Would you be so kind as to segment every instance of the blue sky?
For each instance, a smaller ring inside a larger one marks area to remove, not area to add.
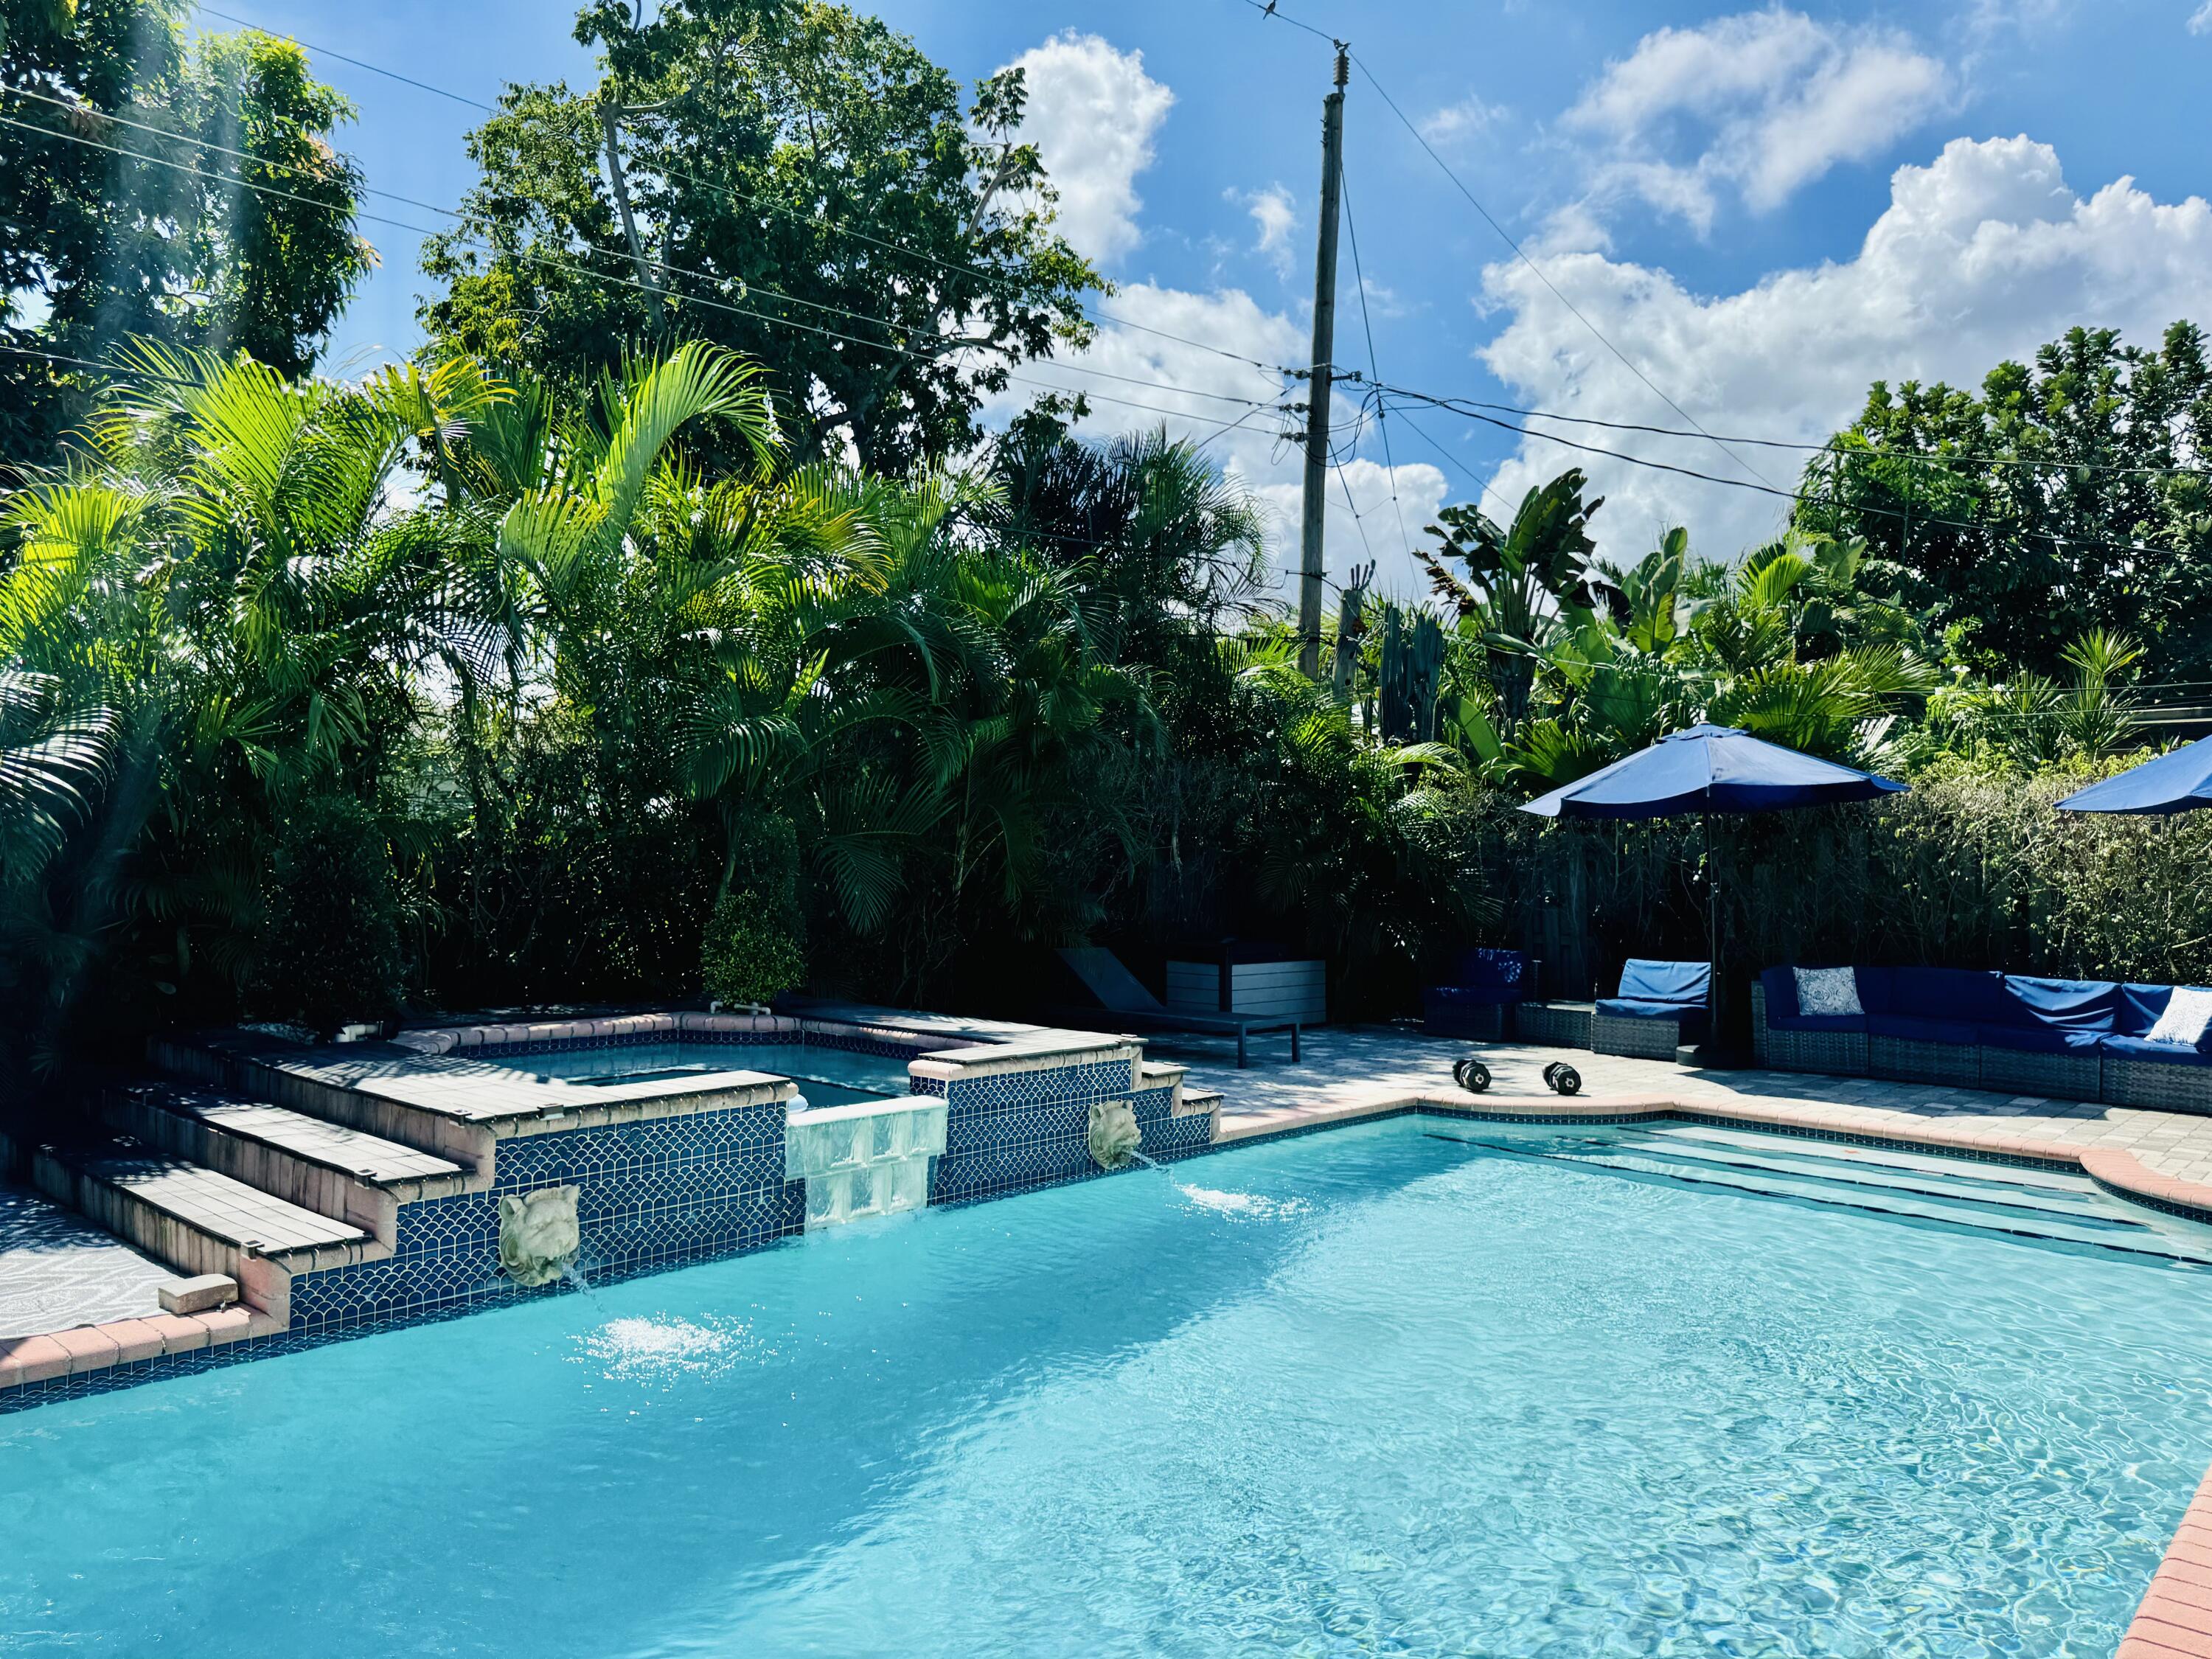
[[[2113,325],[2146,343],[2177,315],[2212,325],[2212,160],[2201,139],[2202,89],[2212,64],[2212,0],[1936,0],[1916,7],[1458,3],[1284,0],[1284,10],[1341,36],[1562,295],[1514,257],[1355,70],[1346,108],[1346,166],[1380,371],[1400,386],[1619,420],[1681,426],[1662,392],[1711,431],[1814,442],[1851,413],[1874,375],[1968,380],[2077,322]],[[1003,0],[884,0],[879,13],[963,80],[1024,61],[1033,89],[1031,131],[1062,184],[1065,227],[1123,289],[1107,309],[1275,363],[1302,361],[1309,326],[1320,100],[1329,79],[1328,44],[1235,0],[1040,4]],[[1492,508],[1577,459],[1609,497],[1595,525],[1609,555],[1634,557],[1667,523],[1685,522],[1705,551],[1729,555],[1770,533],[1786,507],[1775,498],[1586,456],[1434,412],[1393,422],[1388,466],[1381,432],[1347,419],[1330,532],[1333,573],[1371,550],[1388,589],[1418,586],[1397,524],[1416,538],[1436,504],[1491,488]],[[560,1],[225,0],[224,11],[482,99],[509,80],[591,76]],[[376,187],[451,204],[468,184],[465,107],[324,58],[318,68],[361,106],[347,140]],[[1095,365],[1160,383],[1152,392],[1063,377],[1157,404],[1195,437],[1218,432],[1199,419],[1238,408],[1188,394],[1279,397],[1273,377],[1151,336],[1106,331]],[[331,362],[351,369],[415,343],[415,236],[370,224],[386,264],[339,327]],[[1789,485],[1796,464],[1785,453],[1584,431],[1571,435],[1698,470]],[[1297,466],[1261,416],[1209,448],[1293,524]],[[1339,313],[1339,362],[1364,367],[1367,350],[1346,243]],[[1158,417],[1101,405],[1099,431]]]

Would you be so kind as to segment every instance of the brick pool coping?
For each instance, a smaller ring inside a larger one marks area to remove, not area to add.
[[[159,1313],[125,1320],[82,1326],[49,1334],[0,1340],[0,1389],[215,1347],[241,1340],[276,1336],[286,1328],[281,1322],[238,1304],[204,1313],[184,1316]]]
[[[1854,1109],[1805,1103],[1736,1098],[1720,1105],[1644,1092],[1583,1097],[1474,1094],[1454,1089],[1384,1089],[1354,1099],[1248,1112],[1218,1121],[1212,1151],[1426,1110],[1450,1115],[1532,1122],[1629,1121],[1675,1118],[2076,1169],[2115,1196],[2184,1217],[2212,1222],[2212,1184],[2187,1182],[2154,1171],[2131,1152],[1941,1122],[1903,1120],[1872,1125]],[[194,1316],[159,1315],[0,1341],[0,1390],[283,1333],[281,1323],[240,1305]],[[2212,1471],[2207,1471],[2143,1599],[2115,1659],[2212,1659]]]

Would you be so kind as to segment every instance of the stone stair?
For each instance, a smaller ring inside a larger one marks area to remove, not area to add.
[[[33,1153],[31,1175],[39,1189],[187,1276],[222,1274],[237,1282],[243,1302],[282,1324],[289,1316],[289,1289],[293,1276],[383,1258],[390,1249],[359,1225],[307,1208],[128,1136],[71,1147],[42,1146]]]
[[[125,1135],[295,1205],[359,1227],[388,1247],[395,1243],[398,1208],[404,1204],[456,1194],[467,1188],[470,1173],[447,1159],[327,1120],[190,1083],[149,1083],[113,1090],[105,1099],[102,1114],[110,1127]]]

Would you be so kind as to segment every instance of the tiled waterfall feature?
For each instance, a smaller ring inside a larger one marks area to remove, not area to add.
[[[808,1230],[861,1218],[920,1209],[928,1201],[932,1159],[945,1151],[947,1110],[944,1100],[927,1096],[872,1101],[817,1109],[796,1109],[786,1112],[784,1176],[805,1184],[805,1224]]]

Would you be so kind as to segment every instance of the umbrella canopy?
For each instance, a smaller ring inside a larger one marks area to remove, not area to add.
[[[1906,790],[1903,784],[1757,739],[1741,729],[1703,724],[1663,736],[1656,744],[1523,805],[1520,810],[1545,817],[1642,819],[1697,813],[1772,811],[1863,800]]]
[[[2164,754],[2057,801],[2057,810],[2130,814],[2168,814],[2212,805],[2212,739],[2202,739]]]

